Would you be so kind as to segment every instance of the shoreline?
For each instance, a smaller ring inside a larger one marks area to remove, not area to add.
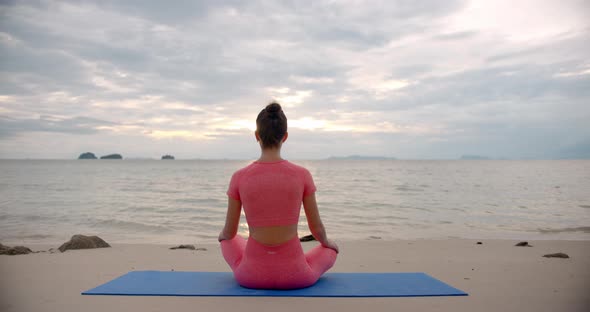
[[[194,297],[81,296],[80,292],[92,288],[133,270],[218,271],[231,271],[220,254],[219,245],[211,243],[194,245],[207,250],[170,250],[170,244],[124,244],[112,243],[110,248],[89,249],[52,253],[47,252],[13,256],[0,255],[0,311],[103,311],[109,309],[131,311],[159,311],[173,306],[181,311],[193,310],[224,311],[235,309],[237,303],[242,311],[259,311],[273,308],[290,311],[327,309],[345,311],[355,311],[368,308],[372,311],[390,311],[395,309],[425,311],[585,311],[590,305],[590,299],[586,292],[590,287],[590,241],[566,240],[530,240],[531,247],[514,247],[518,240],[452,239],[430,240],[373,240],[339,242],[341,252],[335,265],[329,272],[424,272],[470,294],[466,297],[363,298]],[[568,253],[569,259],[543,258],[544,253]],[[49,244],[29,244],[32,250],[60,247]],[[311,249],[318,242],[303,242],[304,249]]]
[[[472,238],[451,236],[436,238],[427,237],[421,238],[396,238],[392,239],[387,237],[371,236],[355,239],[332,239],[338,243],[349,244],[380,242],[385,243],[408,242],[432,241],[436,242],[441,241],[474,241],[472,242],[499,241],[514,242],[514,244],[522,241],[537,242],[590,242],[590,234],[585,237],[560,237],[549,233],[550,237],[544,238],[532,237],[524,235],[518,238],[504,237],[491,237]],[[113,241],[107,236],[94,233],[80,233],[89,236],[95,235],[105,239],[111,246],[129,246],[133,245],[140,246],[176,246],[181,244],[204,245],[216,245],[217,241],[217,237],[208,239],[183,239],[171,240],[171,242],[138,242],[135,240],[129,240]],[[46,251],[51,248],[57,249],[61,245],[71,239],[71,236],[64,236],[62,241],[58,242],[35,242],[27,243],[24,239],[19,241],[15,240],[0,240],[1,244],[9,246],[23,246],[31,248],[34,251]],[[246,238],[248,235],[241,234],[237,234]],[[305,235],[301,235],[300,238],[311,234],[307,233]],[[303,245],[308,242],[302,242]]]

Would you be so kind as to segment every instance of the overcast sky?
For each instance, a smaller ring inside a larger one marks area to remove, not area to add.
[[[407,1],[335,1],[28,1],[3,1],[0,5],[0,158],[74,158],[87,150],[98,155],[119,152],[125,157],[155,157],[170,153],[179,158],[255,158],[259,151],[253,134],[257,113],[273,98],[281,103],[289,120],[289,137],[282,154],[291,159],[309,159],[358,154],[426,159],[459,157],[467,153],[497,158],[555,158],[590,157],[590,1]]]

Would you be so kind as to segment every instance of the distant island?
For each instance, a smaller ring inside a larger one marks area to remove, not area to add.
[[[491,158],[485,156],[475,155],[463,155],[459,158],[462,160],[490,160]]]
[[[90,152],[85,152],[87,153],[83,153],[79,155],[78,159],[96,159],[98,158],[94,154]]]
[[[123,157],[119,154],[108,154],[110,155],[101,156],[100,159],[122,159]]]
[[[94,153],[88,152],[86,152],[79,155],[78,159],[98,159]],[[102,156],[101,155],[100,159],[123,159],[122,155],[120,154],[110,154]],[[162,160],[175,160],[175,156],[167,154],[161,157]],[[129,159],[142,160],[146,160],[155,159],[153,158],[126,158]]]
[[[397,159],[393,157],[375,156],[368,156],[354,155],[350,155],[348,156],[339,157],[333,156],[328,158],[328,160],[395,160]]]

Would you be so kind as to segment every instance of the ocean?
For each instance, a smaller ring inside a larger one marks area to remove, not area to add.
[[[316,194],[322,218],[330,238],[337,240],[398,239],[442,239],[451,238],[528,240],[543,239],[590,240],[590,160],[292,160],[310,169],[318,189]],[[0,242],[6,244],[55,244],[65,242],[74,234],[98,235],[110,243],[152,243],[157,244],[214,243],[224,223],[227,200],[226,191],[232,173],[253,161],[217,160],[0,160]],[[300,236],[309,234],[303,210],[299,225]],[[246,236],[248,231],[244,216],[242,216],[239,233]]]

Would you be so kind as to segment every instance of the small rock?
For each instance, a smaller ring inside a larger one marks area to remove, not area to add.
[[[18,255],[32,253],[32,250],[27,247],[23,246],[17,246],[11,247],[0,244],[0,255]]]
[[[168,248],[173,250],[178,249],[186,249],[195,250],[195,246],[194,245],[190,245],[186,244],[188,245],[181,245],[174,247]]]
[[[529,242],[523,241],[518,243],[514,246],[525,247],[534,247],[528,243]]]
[[[482,242],[477,242],[478,245],[482,245]]]
[[[559,252],[561,253],[556,253],[543,255],[543,257],[552,258],[570,258],[567,254],[563,253]]]
[[[66,242],[59,247],[59,251],[64,252],[71,249],[82,249],[105,248],[111,246],[103,240],[97,236],[87,236],[78,234],[73,236],[70,241]]]
[[[379,236],[369,236],[370,239],[381,239],[381,237]]]
[[[299,239],[300,241],[301,242],[314,241],[316,240],[314,236],[310,234],[311,235],[308,235],[304,236]]]
[[[470,278],[465,277],[464,280],[470,280]]]

